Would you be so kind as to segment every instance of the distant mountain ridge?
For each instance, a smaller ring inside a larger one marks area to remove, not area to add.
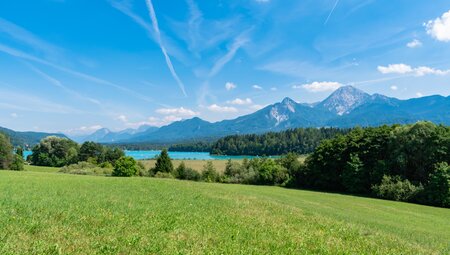
[[[147,125],[143,125],[136,129],[131,129],[131,128],[116,132],[114,132],[106,128],[102,128],[97,130],[93,133],[85,136],[76,136],[70,137],[74,140],[80,143],[87,141],[92,141],[102,143],[109,143],[120,142],[120,141],[132,138],[132,137],[140,134],[146,132],[150,133],[151,131],[155,131],[159,128]]]
[[[32,147],[40,142],[40,140],[46,137],[51,136],[55,136],[67,138],[67,136],[63,134],[59,133],[54,133],[34,132],[30,131],[22,132],[0,127],[0,133],[3,133],[7,135],[10,139],[13,146],[30,147]]]
[[[225,120],[213,123],[201,119],[197,117],[190,119],[175,122],[159,128],[151,127],[144,131],[135,133],[122,131],[114,133],[108,130],[99,130],[86,138],[105,143],[171,143],[220,138],[227,135],[239,134],[262,133],[272,131],[279,131],[292,128],[307,127],[337,127],[374,126],[399,123],[403,124],[426,120],[439,124],[450,125],[450,98],[438,95],[402,100],[378,94],[371,95],[351,86],[343,86],[335,91],[323,101],[312,104],[299,103],[287,97],[280,102],[265,107],[253,113],[230,120]]]

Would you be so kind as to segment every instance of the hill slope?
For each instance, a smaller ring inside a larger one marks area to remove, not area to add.
[[[21,132],[1,127],[0,128],[0,132],[4,133],[9,136],[13,145],[13,146],[30,147],[31,147],[39,143],[41,139],[42,139],[48,136],[55,136],[67,138],[65,135],[56,133],[31,132]]]
[[[94,254],[104,253],[115,254],[313,254],[445,254],[449,252],[450,226],[450,210],[396,202],[324,193],[286,189],[274,187],[213,184],[150,178],[123,178],[80,176],[46,173],[0,171],[0,224],[3,236],[0,240],[0,253],[5,254],[13,253],[26,254],[32,251],[37,254],[75,253]]]

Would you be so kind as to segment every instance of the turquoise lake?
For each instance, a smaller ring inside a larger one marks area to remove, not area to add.
[[[173,159],[178,159],[178,160],[182,159],[187,160],[187,159],[198,160],[225,160],[232,159],[255,158],[255,156],[219,156],[211,155],[206,152],[182,152],[170,151],[169,156]],[[160,150],[147,150],[145,151],[125,151],[125,154],[132,157],[137,160],[146,159],[152,159],[160,154]],[[30,151],[24,151],[24,159],[33,152]]]

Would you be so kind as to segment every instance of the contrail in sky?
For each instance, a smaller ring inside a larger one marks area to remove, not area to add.
[[[325,26],[328,22],[330,18],[333,13],[339,2],[339,0],[336,0],[336,1],[333,7],[324,23]]]
[[[149,14],[152,21],[153,29],[154,29],[156,34],[156,38],[163,54],[165,58],[166,63],[173,77],[176,81],[181,89],[184,96],[187,96],[185,89],[185,87],[183,83],[177,74],[174,68],[171,60],[168,54],[166,49],[163,44],[161,38],[161,34],[159,29],[158,22],[151,0],[146,0],[146,2],[148,9]]]

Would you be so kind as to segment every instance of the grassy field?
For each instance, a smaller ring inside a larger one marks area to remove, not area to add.
[[[207,160],[172,160],[174,167],[176,167],[183,161],[185,162],[186,166],[191,168],[200,172],[203,170],[203,166],[206,164]],[[214,166],[218,172],[222,172],[224,171],[227,160],[211,160]],[[146,168],[147,169],[148,169],[155,166],[156,160],[142,160]],[[306,155],[301,155],[298,159],[302,162],[306,159]],[[243,161],[241,160],[236,159],[232,161],[241,163]]]
[[[411,204],[335,194],[286,189],[277,187],[252,186],[200,183],[167,179],[97,177],[50,173],[51,169],[29,167],[27,172],[0,171],[0,254],[450,254],[450,210]]]
[[[172,160],[173,164],[175,168],[183,161],[187,167],[189,167],[195,170],[200,172],[203,170],[203,166],[207,163],[207,160]],[[214,166],[218,172],[222,172],[224,171],[227,160],[211,160]],[[142,160],[146,168],[147,169],[151,168],[155,166],[156,160]],[[235,161],[240,162],[243,160],[232,160]]]

